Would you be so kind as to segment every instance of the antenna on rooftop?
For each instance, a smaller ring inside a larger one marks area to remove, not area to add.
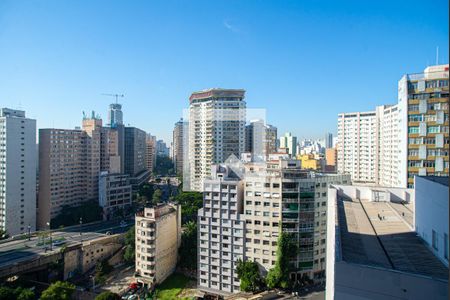
[[[102,93],[102,95],[106,96],[115,97],[116,101],[115,103],[118,104],[118,99],[119,97],[122,98],[125,96],[122,94],[116,94]]]
[[[439,63],[439,46],[437,46],[436,49],[436,65],[440,64]]]

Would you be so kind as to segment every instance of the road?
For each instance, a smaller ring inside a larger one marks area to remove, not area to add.
[[[125,232],[134,224],[134,220],[129,219],[121,226],[121,221],[108,221],[91,224],[85,224],[81,226],[75,226],[68,228],[55,231],[52,231],[51,236],[53,241],[64,240],[64,244],[57,246],[52,246],[52,251],[59,251],[63,245],[71,245],[79,243],[82,241],[92,240],[105,235],[108,232],[112,234],[121,233]],[[0,244],[0,268],[9,265],[30,259],[33,257],[51,252],[43,244],[41,239],[36,236],[32,236],[30,240],[26,239],[9,241]],[[46,241],[49,241],[49,237],[47,237]]]

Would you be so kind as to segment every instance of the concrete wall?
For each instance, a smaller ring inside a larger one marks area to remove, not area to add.
[[[342,300],[381,299],[388,300],[407,299],[411,300],[428,299],[441,300],[448,299],[448,282],[426,277],[389,270],[370,267],[348,263],[341,261],[336,263],[335,268],[335,273],[333,279],[327,277],[327,281],[334,281],[334,298],[329,296],[329,287],[327,282],[327,299]]]
[[[72,248],[67,248],[64,257],[64,280],[74,275],[77,271],[83,273],[96,266],[97,263],[109,258],[117,252],[122,247],[123,235],[112,235],[103,237],[83,243],[83,245],[78,245]]]
[[[340,185],[336,187],[339,189],[339,195],[359,199],[366,199],[371,201],[375,201],[373,191],[375,190],[381,192],[388,192],[390,195],[389,200],[393,202],[400,202],[402,201],[413,202],[415,198],[413,189],[393,188],[386,188],[375,186],[366,186],[360,185],[356,186],[352,185]]]
[[[447,186],[434,182],[418,176],[415,176],[415,191],[416,195],[415,208],[415,230],[428,245],[430,249],[447,267],[449,266],[448,257],[449,213],[449,191]],[[432,243],[432,233],[433,229],[437,234],[437,249],[433,248]],[[445,248],[444,244],[445,242],[444,235],[447,235],[447,258],[445,258],[444,250]]]

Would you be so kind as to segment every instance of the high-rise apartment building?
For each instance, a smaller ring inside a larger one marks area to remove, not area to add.
[[[398,94],[400,145],[400,182],[402,187],[414,187],[414,176],[449,176],[449,121],[448,116],[449,94],[449,64],[426,67],[423,73],[404,75],[398,84]]]
[[[377,148],[378,162],[376,176],[376,183],[379,185],[389,187],[401,187],[402,185],[399,179],[399,163],[400,159],[399,154],[399,146],[400,142],[399,125],[400,123],[398,105],[384,105],[376,107],[377,123]]]
[[[274,125],[267,124],[265,130],[266,134],[265,135],[265,149],[266,157],[270,156],[269,155],[277,152],[277,127],[273,126]]]
[[[144,211],[136,214],[135,227],[135,251],[136,255],[135,264],[135,274],[137,281],[142,282],[150,287],[163,282],[169,275],[173,273],[176,267],[178,255],[178,249],[181,243],[181,208],[175,204],[162,204],[151,208],[144,208]]]
[[[0,229],[5,231],[9,236],[36,230],[36,120],[25,117],[25,111],[2,108],[0,111],[0,223]]]
[[[245,140],[245,126],[246,102],[244,101],[245,91],[238,89],[226,89],[214,88],[193,93],[190,97],[188,141],[189,148],[188,151],[189,161],[184,163],[189,163],[188,172],[188,178],[184,179],[184,187],[191,190],[200,191],[203,189],[203,184],[204,178],[210,176],[211,165],[221,163],[228,159],[232,154],[238,157],[244,152]]]
[[[323,281],[325,272],[327,188],[331,184],[346,184],[350,182],[350,175],[328,175],[302,170],[299,160],[288,159],[286,155],[271,155],[267,162],[251,162],[244,164],[226,162],[224,165],[214,166],[211,178],[204,181],[204,207],[199,210],[199,253],[198,284],[200,289],[213,291],[218,294],[227,293],[235,293],[239,291],[239,281],[235,273],[237,259],[250,260],[259,264],[261,273],[266,273],[276,265],[278,240],[281,232],[290,233],[298,247],[298,256],[291,262],[295,266],[289,277],[294,281],[308,278],[317,282]]]
[[[376,183],[378,176],[378,129],[377,116],[375,111],[367,112],[343,113],[338,115],[338,132],[337,165],[338,172],[351,174],[353,182]]]
[[[146,153],[145,157],[146,163],[146,167],[149,172],[153,172],[154,167],[156,162],[156,136],[153,136],[149,134],[146,137]]]
[[[253,160],[257,160],[261,161],[266,160],[269,154],[276,153],[277,149],[276,142],[277,144],[277,127],[267,124],[265,124],[263,120],[255,120],[250,122],[250,124],[246,125],[245,130],[245,152],[252,153]]]
[[[63,206],[75,206],[89,200],[88,193],[87,182],[90,178],[91,172],[88,172],[87,147],[88,135],[83,131],[79,129],[72,130],[51,128],[53,129],[39,129],[39,183],[37,225],[39,229],[47,229],[46,223],[49,222],[60,213]]]
[[[353,181],[379,184],[388,187],[412,188],[414,184],[414,176],[448,176],[449,172],[448,154],[449,150],[448,114],[449,92],[449,65],[439,65],[426,68],[423,73],[406,75],[398,82],[398,104],[378,106],[375,111],[362,113],[348,113],[339,115],[338,124],[338,171],[342,173],[351,173]]]
[[[288,154],[293,158],[295,158],[297,154],[297,137],[292,135],[290,132],[288,132],[284,134],[286,135],[281,136],[279,140],[280,140],[279,144],[279,148],[281,149],[285,149]]]
[[[91,118],[83,118],[82,123],[82,130],[86,133],[87,137],[85,141],[86,143],[86,171],[87,181],[86,179],[87,197],[90,199],[97,199],[98,195],[98,177],[100,173],[101,167],[102,152],[101,149],[102,119],[93,112]]]
[[[242,213],[243,182],[242,182],[238,172],[229,165],[214,165],[212,168],[212,176],[204,181],[204,204],[198,213],[198,288],[207,291],[212,290],[219,293],[237,293],[240,289],[240,282],[237,277],[235,270],[238,259],[244,260],[244,236],[245,226]]]
[[[294,267],[290,275],[292,281],[308,278],[317,282],[324,280],[326,243],[326,213],[327,189],[330,184],[339,183],[350,183],[350,175],[326,175],[302,170],[299,160],[285,159],[281,158],[272,160],[265,165],[256,166],[251,164],[245,166],[247,170],[244,181],[244,195],[245,241],[245,258],[257,262],[265,274],[275,265],[278,238],[281,230],[291,234],[298,246],[299,251],[295,261],[293,261]]]
[[[173,132],[173,159],[174,165],[176,172],[178,175],[182,175],[183,173],[184,148],[184,123],[182,118],[181,120],[176,123]]]

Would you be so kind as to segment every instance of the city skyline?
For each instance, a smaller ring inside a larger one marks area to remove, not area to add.
[[[435,64],[437,47],[439,47],[439,63],[448,63],[448,2],[437,0],[432,6],[415,5],[409,2],[360,4],[356,2],[339,5],[331,3],[320,7],[314,4],[289,2],[276,6],[272,3],[257,5],[252,2],[229,4],[217,3],[176,3],[134,3],[130,5],[98,2],[89,5],[74,3],[46,2],[45,9],[41,2],[23,3],[6,1],[0,4],[0,65],[0,87],[3,91],[2,102],[4,107],[20,108],[37,121],[37,128],[58,128],[71,129],[80,125],[83,111],[96,110],[106,123],[108,106],[116,100],[101,93],[118,93],[126,95],[118,101],[123,105],[124,123],[140,128],[170,142],[172,126],[182,115],[182,110],[189,106],[188,98],[192,92],[213,87],[246,89],[248,108],[267,108],[267,122],[278,127],[279,134],[289,131],[299,138],[322,138],[327,131],[336,134],[335,119],[338,113],[369,110],[376,105],[397,103],[397,82],[406,73],[420,72],[425,66]],[[411,47],[410,41],[417,35],[421,35],[421,43]],[[316,122],[318,114],[306,113],[316,110],[319,103],[322,122]],[[325,80],[330,94],[316,92],[322,90]],[[205,45],[215,45],[211,52],[198,41],[205,41]],[[256,12],[259,18],[255,19],[249,11]],[[169,8],[170,14],[160,14]]]

